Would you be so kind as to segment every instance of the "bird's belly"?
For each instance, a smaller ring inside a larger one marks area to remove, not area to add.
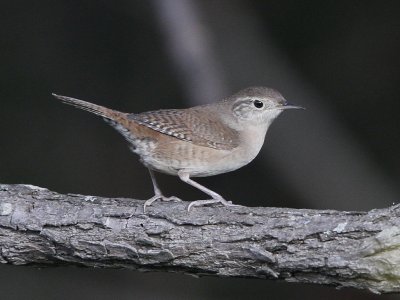
[[[219,150],[207,147],[200,146],[190,143],[180,143],[169,143],[168,145],[160,145],[156,146],[154,151],[148,152],[144,155],[139,154],[143,163],[148,167],[156,171],[172,175],[176,175],[181,170],[189,173],[191,177],[205,177],[233,171],[249,163],[257,155],[239,148],[231,150]]]

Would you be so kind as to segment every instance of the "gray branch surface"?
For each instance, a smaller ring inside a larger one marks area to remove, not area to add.
[[[368,212],[344,212],[324,210],[292,209],[288,208],[210,207],[195,208],[188,213],[186,209],[187,203],[181,202],[156,203],[143,214],[143,201],[121,198],[117,199],[68,194],[64,195],[31,185],[0,185],[0,262],[17,265],[31,264],[38,265],[51,265],[70,264],[91,267],[126,268],[147,271],[166,271],[215,276],[278,279],[285,281],[333,285],[339,287],[354,287],[379,293],[400,292],[400,205],[384,209],[375,209]]]

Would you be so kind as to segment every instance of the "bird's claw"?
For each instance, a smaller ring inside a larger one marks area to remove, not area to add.
[[[167,202],[174,201],[179,202],[183,200],[175,196],[172,196],[168,197],[161,195],[154,195],[154,196],[147,200],[145,202],[143,206],[143,212],[146,212],[146,207],[151,206],[153,202],[159,200]]]
[[[189,204],[187,209],[189,212],[192,207],[196,207],[203,206],[211,204],[215,204],[219,203],[226,207],[237,207],[241,205],[239,205],[233,204],[232,201],[228,201],[222,198],[217,198],[219,199],[200,200],[194,201]]]

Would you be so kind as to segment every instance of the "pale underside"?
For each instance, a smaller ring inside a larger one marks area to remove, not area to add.
[[[221,123],[216,116],[194,109],[186,110],[163,110],[146,112],[138,114],[127,114],[129,120],[151,129],[147,134],[143,134],[141,137],[114,122],[113,126],[124,135],[133,146],[131,149],[141,157],[141,161],[148,167],[156,171],[177,176],[178,171],[184,171],[195,177],[211,176],[235,170],[248,163],[252,159],[244,159],[243,151],[239,146],[240,138],[238,132]],[[162,134],[154,138],[154,131]]]

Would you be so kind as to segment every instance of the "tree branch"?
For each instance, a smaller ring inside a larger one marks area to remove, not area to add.
[[[333,285],[339,287],[353,287],[383,293],[400,292],[400,205],[384,209],[377,209],[366,212],[344,212],[325,210],[290,209],[286,208],[210,207],[195,208],[190,212],[186,212],[186,204],[176,202],[156,203],[144,214],[142,209],[143,201],[128,199],[116,199],[77,195],[64,195],[31,185],[0,185],[0,262],[18,265],[28,264],[45,265],[71,264],[93,267],[125,268],[143,270],[183,272],[198,275],[279,279],[291,282],[301,282]]]

